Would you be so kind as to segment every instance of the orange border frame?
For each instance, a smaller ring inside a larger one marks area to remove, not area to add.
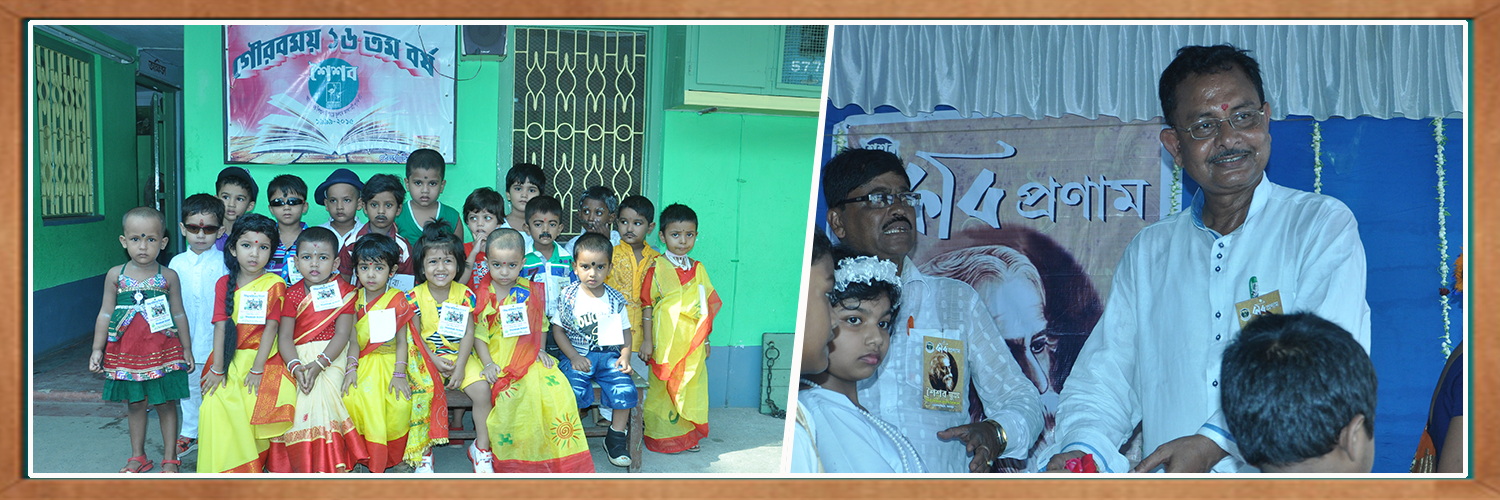
[[[0,149],[0,166],[19,182],[0,183],[0,199],[21,200],[0,222],[0,233],[12,239],[0,248],[0,263],[14,272],[0,273],[0,302],[16,319],[0,326],[0,333],[11,346],[24,346],[26,302],[27,215],[25,20],[29,18],[168,18],[190,14],[233,19],[278,18],[400,18],[420,14],[486,19],[547,18],[671,18],[687,16],[745,17],[774,15],[805,18],[876,13],[899,17],[1054,18],[1086,12],[1096,18],[1265,17],[1312,18],[1471,18],[1471,158],[1489,158],[1500,152],[1500,84],[1500,0],[1401,0],[1386,2],[1341,2],[1325,6],[1302,0],[1260,0],[1232,6],[1212,3],[1198,6],[1166,5],[1133,0],[965,0],[948,5],[892,3],[868,0],[794,0],[728,1],[647,0],[643,2],[451,2],[440,0],[367,0],[230,2],[209,8],[168,0],[98,0],[94,2],[0,0],[0,67],[12,67],[17,76],[0,80],[0,122],[12,131]],[[1472,480],[1092,480],[1081,481],[891,480],[700,479],[696,480],[511,480],[483,483],[466,480],[290,480],[256,481],[213,479],[180,481],[122,480],[36,480],[26,478],[26,428],[18,426],[0,436],[0,494],[6,497],[201,496],[266,497],[293,495],[386,497],[487,496],[501,493],[516,497],[597,498],[601,492],[622,498],[715,497],[839,497],[900,498],[937,495],[952,498],[977,497],[1295,497],[1500,498],[1500,460],[1485,453],[1471,453]],[[1496,212],[1500,197],[1474,196],[1470,216],[1478,219],[1472,226],[1470,294],[1478,305],[1494,290],[1498,272],[1484,264],[1495,250]],[[1500,369],[1472,362],[1472,414],[1484,416],[1473,425],[1473,450],[1500,450],[1497,435],[1486,432],[1500,410],[1495,392]],[[0,349],[0,416],[26,416],[25,348]],[[1490,344],[1483,333],[1497,321],[1495,309],[1472,307],[1471,356],[1481,360],[1500,354],[1500,343]],[[1472,168],[1470,192],[1477,193],[1500,187],[1500,170]]]

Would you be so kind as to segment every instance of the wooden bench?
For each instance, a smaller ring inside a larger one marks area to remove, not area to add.
[[[628,452],[632,462],[627,470],[631,473],[639,472],[642,463],[643,447],[643,404],[648,382],[637,373],[631,373],[632,379],[637,390],[638,404],[630,410],[628,429]],[[477,432],[473,429],[465,429],[462,424],[465,413],[472,411],[473,403],[466,393],[459,390],[446,390],[446,397],[450,415],[449,438],[451,446],[465,446],[465,441],[475,439]],[[608,427],[593,426],[584,424],[585,436],[590,438],[606,436]],[[596,382],[591,385],[595,402],[601,401],[601,388]],[[599,411],[608,411],[601,407]]]

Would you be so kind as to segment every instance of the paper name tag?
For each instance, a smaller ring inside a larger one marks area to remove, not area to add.
[[[1242,328],[1255,317],[1270,314],[1283,314],[1282,304],[1278,289],[1269,293],[1236,304],[1236,315]]]
[[[174,324],[170,314],[170,310],[167,297],[163,295],[154,297],[145,301],[143,305],[145,309],[147,319],[152,332],[158,332],[171,328]]]
[[[698,285],[699,307],[700,316],[706,316],[708,312],[707,308],[706,287],[701,284]]]
[[[439,312],[439,318],[438,333],[448,338],[461,338],[464,336],[470,312],[469,307],[451,303],[443,303]]]
[[[913,333],[923,334],[923,367],[925,375],[923,382],[923,409],[958,412],[963,411],[964,396],[963,371],[964,370],[964,341],[936,336],[945,333],[931,330],[912,330]]]
[[[340,308],[343,304],[343,297],[339,296],[337,282],[330,281],[321,285],[309,287],[309,292],[313,299],[315,311],[325,311]]]
[[[286,282],[289,286],[302,280],[303,276],[295,264],[295,259],[289,259],[285,264],[286,276]]]
[[[600,346],[618,346],[624,344],[624,339],[623,330],[620,325],[619,316],[614,314],[600,316],[597,331],[597,341]]]
[[[366,317],[368,327],[369,343],[374,344],[387,342],[394,338],[397,329],[395,309],[383,309],[369,312]]]
[[[415,276],[407,274],[393,274],[388,281],[388,286],[408,293],[415,285]]]
[[[236,322],[240,324],[262,325],[266,324],[266,319],[268,296],[268,292],[262,291],[257,292],[245,291],[240,293],[237,309],[237,317]]]
[[[512,304],[500,306],[499,311],[502,324],[502,338],[508,338],[530,334],[530,326],[525,304]]]

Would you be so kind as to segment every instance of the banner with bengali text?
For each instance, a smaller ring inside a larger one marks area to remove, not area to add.
[[[1170,156],[1165,156],[1159,139],[1160,119],[1125,123],[1113,117],[1090,119],[1074,116],[1033,120],[1019,117],[965,118],[952,110],[906,116],[897,113],[853,114],[829,126],[835,152],[844,147],[888,150],[903,159],[914,192],[919,193],[917,248],[910,256],[924,273],[966,281],[979,292],[1021,369],[1043,398],[1046,430],[1032,448],[1033,454],[1051,441],[1058,396],[1079,352],[1103,310],[1117,262],[1136,232],[1167,215],[1162,193],[1171,193]],[[1025,466],[1013,460],[995,463],[1002,470],[1017,470]]]
[[[225,27],[226,162],[268,164],[315,163],[404,163],[409,152],[426,147],[440,152],[447,163],[454,163],[456,27],[452,25],[397,26],[235,26]]]

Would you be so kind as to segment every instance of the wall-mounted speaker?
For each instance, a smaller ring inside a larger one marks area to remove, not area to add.
[[[461,27],[462,33],[462,54],[468,56],[484,55],[491,56],[506,56],[506,25],[466,25]]]

